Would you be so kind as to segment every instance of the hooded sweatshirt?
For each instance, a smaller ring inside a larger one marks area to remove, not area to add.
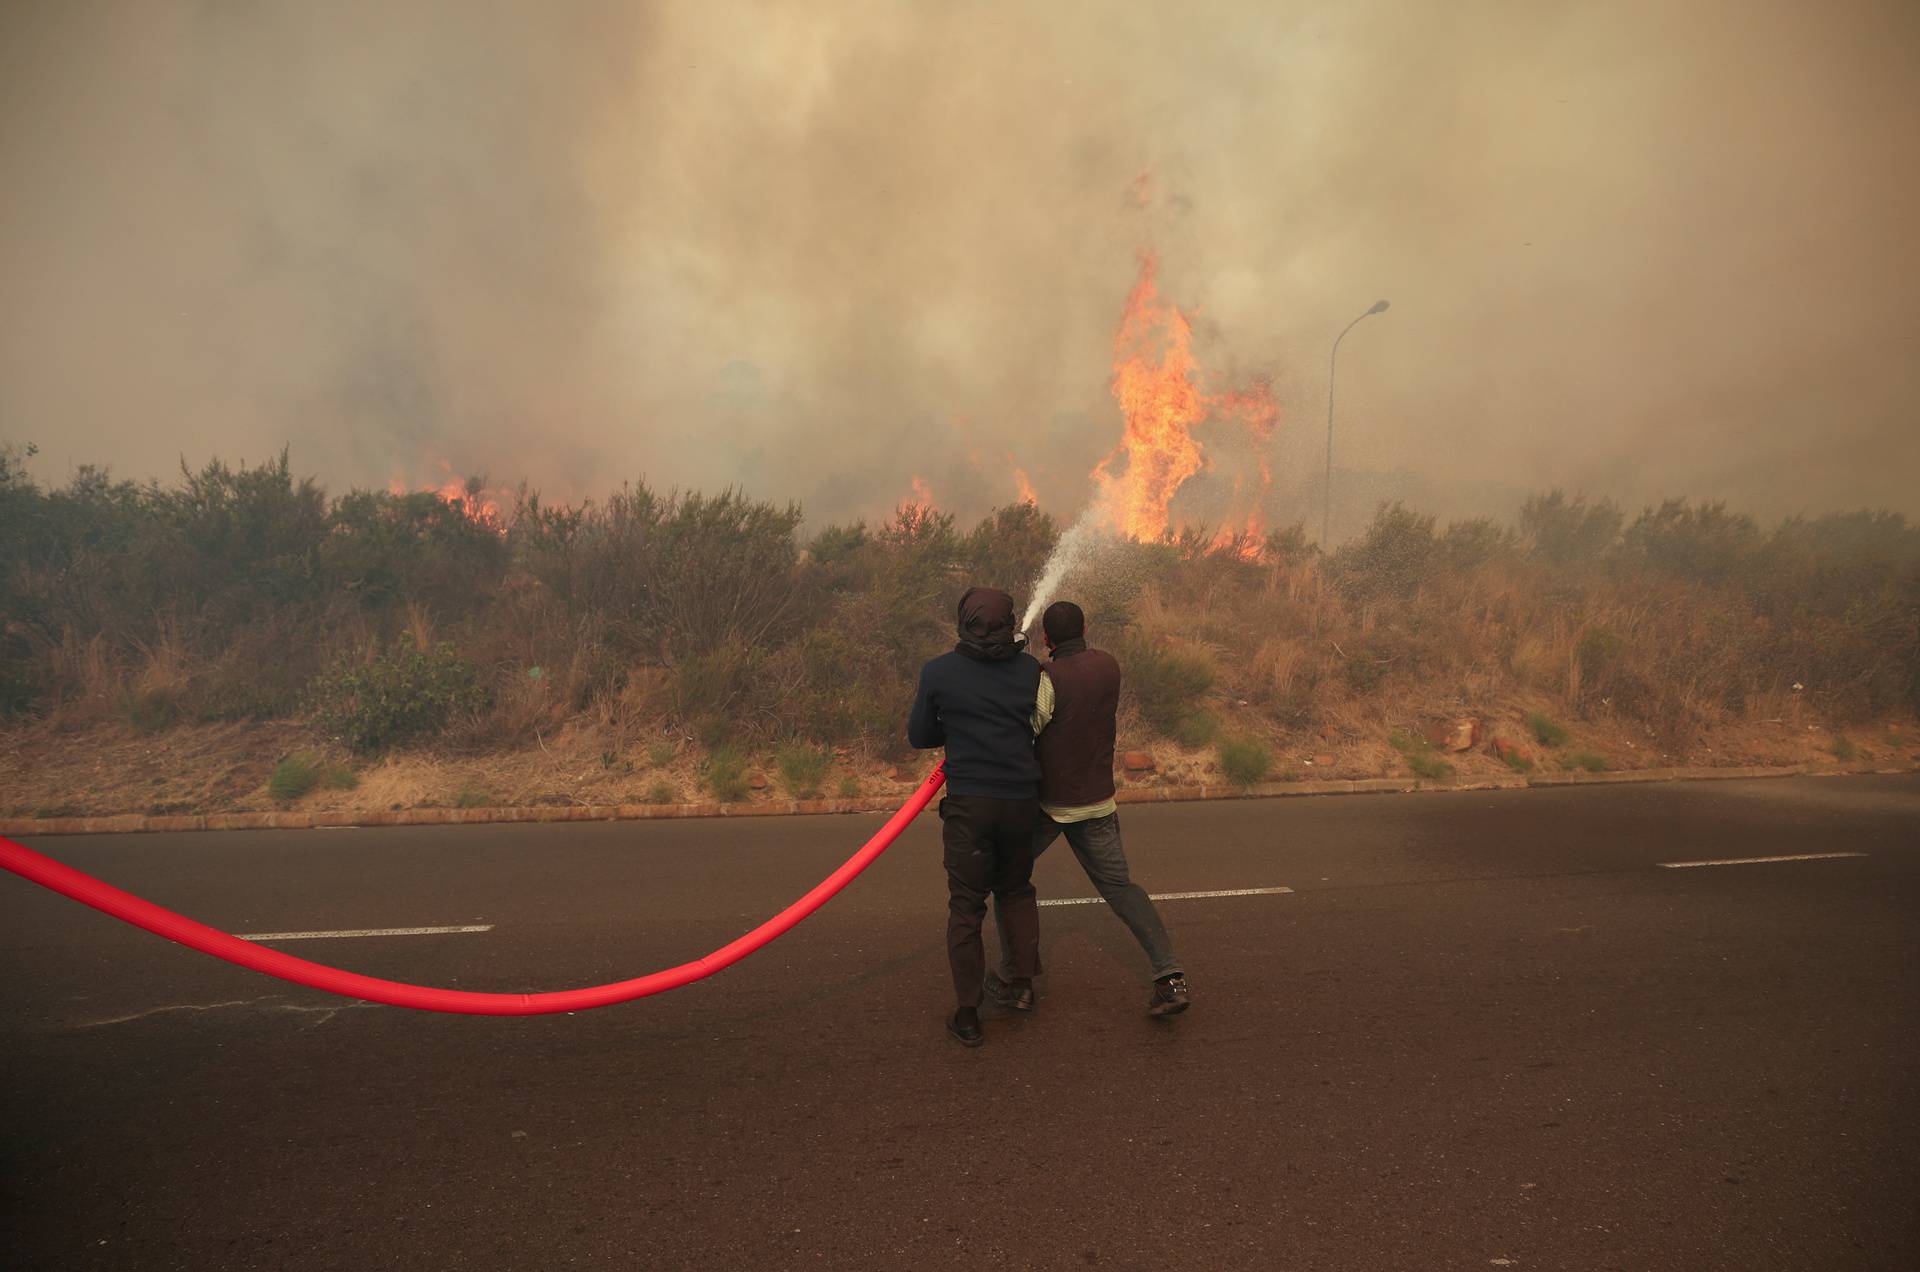
[[[919,750],[945,746],[947,790],[955,796],[982,796],[1005,799],[1034,799],[1038,794],[1040,770],[1033,748],[1033,718],[1041,667],[1016,641],[1013,600],[998,589],[972,588],[960,600],[956,649],[924,664],[908,724],[908,741]]]

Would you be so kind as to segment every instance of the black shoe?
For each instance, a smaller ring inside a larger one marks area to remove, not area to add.
[[[1149,1007],[1149,1015],[1156,1018],[1176,1015],[1187,1010],[1190,1005],[1189,992],[1183,975],[1176,973],[1156,981]]]
[[[984,991],[987,997],[998,1005],[1014,1011],[1029,1012],[1033,1010],[1036,1002],[1035,992],[1030,981],[1023,985],[1002,981],[995,973],[988,973],[984,983]]]
[[[956,1011],[947,1021],[947,1031],[965,1047],[979,1047],[984,1043],[984,1037],[979,1025],[977,1010],[964,1008]]]

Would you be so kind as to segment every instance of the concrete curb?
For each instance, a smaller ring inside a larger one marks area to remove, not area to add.
[[[896,812],[898,801],[888,798],[761,801],[753,803],[644,804],[417,809],[319,812],[270,811],[179,815],[128,814],[96,817],[0,819],[0,834],[13,838],[50,835],[188,832],[236,830],[462,825],[878,813]],[[1796,765],[1776,767],[1669,768],[1524,776],[1497,775],[1463,782],[1431,783],[1410,777],[1396,778],[1270,782],[1247,787],[1220,785],[1122,787],[1115,797],[1122,804],[1392,793],[1445,793],[1608,784],[1903,773],[1917,770],[1881,768],[1833,769]]]

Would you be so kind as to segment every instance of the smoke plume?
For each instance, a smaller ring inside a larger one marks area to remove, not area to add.
[[[1634,502],[1672,494],[1722,498],[1771,514],[1871,504],[1920,513],[1919,271],[1920,9],[1902,0],[1562,3],[884,4],[178,3],[8,5],[0,14],[0,437],[39,444],[41,477],[96,461],[138,478],[211,457],[258,460],[284,446],[332,487],[441,483],[447,468],[577,499],[630,477],[803,500],[813,521],[881,513],[923,479],[940,505],[971,513],[1016,498],[1019,468],[1047,507],[1070,514],[1121,431],[1110,387],[1114,330],[1144,248],[1158,253],[1160,294],[1191,314],[1197,362],[1223,386],[1271,377],[1278,403],[1268,521],[1318,518],[1330,339],[1380,296],[1393,302],[1342,345],[1336,430],[1336,534],[1392,496],[1450,515],[1509,512],[1525,492],[1557,485]],[[1224,426],[1191,495],[1194,516],[1255,456]]]

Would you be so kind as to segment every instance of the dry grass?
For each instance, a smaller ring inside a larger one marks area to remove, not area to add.
[[[48,722],[0,733],[0,815],[30,817],[40,810],[58,810],[64,815],[276,809],[267,785],[278,756],[302,749],[331,764],[348,757],[316,748],[308,731],[297,723],[180,725],[160,735],[139,736],[123,723],[108,721],[77,734]],[[315,788],[291,806],[311,810],[371,810],[453,806],[462,790],[481,792],[491,805],[674,803],[711,798],[703,781],[701,749],[682,745],[665,765],[649,765],[639,753],[632,773],[602,765],[607,738],[589,726],[570,726],[542,746],[478,755],[447,747],[394,754],[360,768],[355,790]],[[1681,764],[1808,764],[1832,769],[1855,763],[1909,765],[1920,751],[1920,725],[1901,719],[1846,730],[1855,759],[1843,762],[1834,753],[1837,734],[1827,729],[1770,720],[1726,723],[1686,757],[1665,751],[1644,726],[1613,718],[1578,722],[1569,750],[1603,757],[1610,768],[1631,769]],[[1366,704],[1346,703],[1311,730],[1280,730],[1254,708],[1229,705],[1227,726],[1235,737],[1254,737],[1273,751],[1275,775],[1347,779],[1410,776],[1405,759],[1385,741],[1392,732],[1416,726],[1420,713],[1394,719]],[[921,757],[900,768],[850,752],[836,752],[822,791],[903,798],[935,758]],[[1149,734],[1135,722],[1123,729],[1120,747],[1155,753],[1160,765],[1152,781],[1170,785],[1220,784],[1224,777],[1213,749],[1185,750]],[[1511,776],[1506,767],[1483,750],[1443,757],[1459,780]],[[1488,715],[1487,732],[1529,742],[1519,704]],[[769,770],[774,756],[765,751],[751,756],[752,766]],[[751,799],[787,798],[777,785]]]

